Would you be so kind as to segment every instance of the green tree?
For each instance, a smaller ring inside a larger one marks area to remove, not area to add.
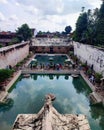
[[[32,36],[32,32],[28,25],[27,24],[23,24],[20,28],[19,26],[17,31],[16,29],[16,32],[20,41],[24,40],[25,41],[30,40]]]
[[[97,42],[96,40],[97,44],[103,45],[104,47],[104,0],[103,1],[101,7],[99,11],[98,18],[96,26],[96,34]]]
[[[0,69],[0,82],[3,82],[7,79],[12,75],[14,71],[13,70],[5,69]]]
[[[93,12],[90,8],[87,12],[84,12],[84,7],[82,7],[82,11],[80,12],[82,12],[79,17],[76,24],[76,29],[74,33],[74,40],[78,41],[79,42],[85,43],[87,44],[96,45],[96,33],[97,35],[96,28],[96,24],[98,20],[98,16],[99,12],[98,8],[94,9]]]
[[[70,33],[72,29],[70,25],[68,26],[66,26],[65,29],[66,34],[70,34]]]
[[[3,46],[1,42],[0,44],[0,48],[4,47]]]
[[[91,45],[95,44],[96,38],[96,28],[95,24],[96,26],[97,14],[97,9],[96,9],[93,11],[89,9],[87,12],[87,29],[86,29],[84,38],[85,38],[87,44],[91,44]]]
[[[43,34],[41,30],[40,32],[39,30],[38,35],[42,35]]]
[[[11,42],[14,43],[18,43],[19,41],[19,39],[17,38],[12,38]]]
[[[85,11],[83,14],[82,12],[78,18],[76,25],[76,29],[74,35],[74,40],[80,42],[80,41],[84,41],[85,33],[87,29],[88,20],[87,19],[87,14]]]

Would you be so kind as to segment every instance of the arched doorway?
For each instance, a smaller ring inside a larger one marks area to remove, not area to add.
[[[50,47],[50,53],[53,53],[53,47]]]

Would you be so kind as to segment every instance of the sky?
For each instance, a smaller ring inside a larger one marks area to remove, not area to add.
[[[30,28],[36,28],[37,31],[41,30],[42,31],[48,31],[52,32],[57,31],[64,31],[65,27],[69,25],[72,27],[72,30],[75,30],[75,27],[76,21],[81,11],[81,8],[85,6],[85,10],[99,8],[101,4],[101,0],[0,0],[0,31],[14,31],[23,24],[26,23],[28,24]]]

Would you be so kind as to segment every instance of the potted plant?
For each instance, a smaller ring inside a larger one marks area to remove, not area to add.
[[[103,77],[102,74],[98,73],[95,73],[95,82],[99,84],[101,83],[101,78]]]

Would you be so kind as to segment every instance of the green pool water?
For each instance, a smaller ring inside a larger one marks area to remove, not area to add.
[[[38,53],[35,57],[36,60],[37,58],[38,64],[42,63],[40,64],[45,64],[50,63],[50,58],[54,59],[51,61],[55,64],[62,64],[62,66],[67,58],[67,56],[65,55],[61,55],[49,54],[42,55],[44,54],[41,55],[40,53],[38,56]]]
[[[81,77],[74,79],[71,76],[67,75],[30,75],[32,76],[28,78],[24,78],[20,77],[20,78],[15,84],[12,88],[12,89],[9,95],[9,99],[7,104],[3,105],[1,103],[0,108],[0,130],[11,130],[12,128],[13,123],[16,118],[18,114],[23,113],[36,113],[40,110],[44,103],[44,98],[45,94],[50,93],[51,93],[55,94],[56,98],[57,99],[53,102],[53,106],[61,113],[84,114],[86,115],[88,119],[92,130],[104,130],[104,111],[103,107],[99,106],[90,106],[88,96],[91,91],[87,85]]]

